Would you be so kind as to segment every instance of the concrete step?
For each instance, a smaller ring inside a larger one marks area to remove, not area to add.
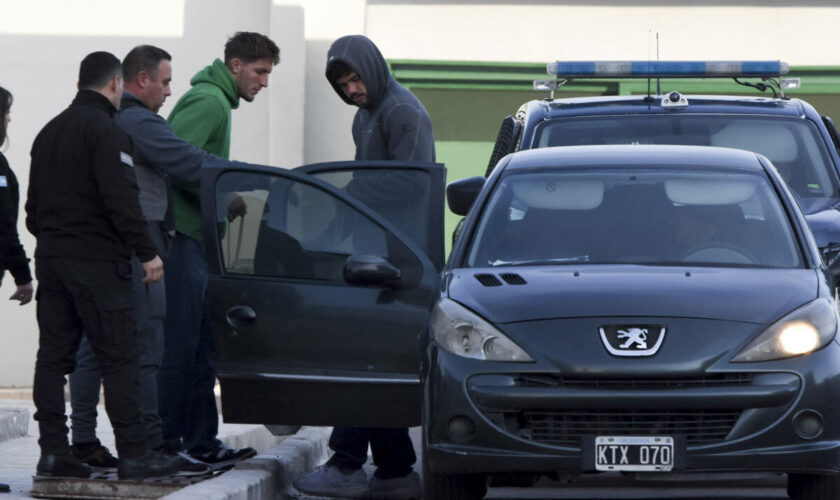
[[[0,442],[2,442],[21,437],[26,436],[28,432],[29,422],[29,411],[24,408],[0,408]]]

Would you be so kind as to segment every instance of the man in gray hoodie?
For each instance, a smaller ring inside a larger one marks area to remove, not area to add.
[[[148,232],[160,255],[167,255],[172,226],[168,198],[168,181],[173,180],[183,185],[199,186],[201,166],[210,161],[217,164],[231,162],[206,152],[179,138],[158,112],[169,95],[172,71],[170,54],[164,50],[150,45],[140,45],[131,50],[123,61],[124,91],[115,121],[121,129],[131,137],[134,147],[133,155],[141,208],[148,225]],[[140,348],[140,371],[141,403],[147,442],[150,447],[163,454],[172,455],[176,453],[165,447],[158,407],[158,375],[164,350],[163,323],[167,312],[164,280],[147,285],[135,278],[134,285],[135,310]],[[89,344],[83,342],[77,355],[77,369],[70,375],[72,412],[73,454],[90,465],[108,466],[108,451],[102,447],[95,435],[96,415],[100,379],[99,368]],[[180,452],[181,470],[201,472],[208,470],[209,466]]]
[[[360,107],[354,117],[352,132],[356,149],[355,160],[392,160],[418,162],[435,162],[434,140],[429,115],[419,100],[392,77],[385,59],[372,41],[361,35],[341,37],[333,43],[328,53],[326,77],[337,93],[346,103]],[[309,494],[346,497],[419,498],[421,489],[418,474],[411,469],[417,458],[407,428],[347,428],[335,427],[328,444],[335,453],[325,465],[295,481],[296,488]],[[406,194],[411,177],[395,172],[380,173],[374,170],[356,174],[346,190],[359,198],[374,209],[398,203],[406,204]],[[367,458],[368,445],[371,450],[376,470],[369,483],[362,468]],[[402,229],[399,213],[390,209],[385,216]]]

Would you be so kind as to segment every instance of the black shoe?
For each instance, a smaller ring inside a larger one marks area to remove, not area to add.
[[[246,459],[255,456],[257,453],[255,449],[248,447],[237,449],[231,448],[223,443],[216,448],[207,452],[201,453],[190,453],[190,456],[195,459],[208,464],[217,464],[223,462],[234,462]]]
[[[6,493],[10,492],[10,487],[8,484],[4,483],[0,483],[0,493]]]
[[[117,471],[119,479],[141,479],[151,477],[167,476],[175,473],[180,470],[180,457],[174,456],[165,456],[153,451],[148,451],[143,456],[130,458],[126,457],[120,459]]]
[[[211,471],[211,466],[204,462],[195,459],[183,452],[176,452],[166,449],[156,449],[155,451],[159,454],[166,457],[176,457],[179,461],[180,466],[179,471],[195,473],[203,473]]]
[[[38,476],[57,477],[67,477],[88,478],[91,474],[91,468],[70,454],[47,454],[41,456],[37,465],[36,471]]]
[[[113,468],[117,467],[119,462],[117,458],[112,455],[108,449],[98,441],[87,443],[77,443],[71,446],[71,454],[81,461],[94,468]]]

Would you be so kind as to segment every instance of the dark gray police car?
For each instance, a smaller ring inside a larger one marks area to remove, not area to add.
[[[481,499],[490,479],[619,471],[773,471],[790,473],[790,492],[796,500],[837,498],[840,436],[836,397],[840,385],[837,307],[832,280],[791,191],[764,156],[734,149],[638,145],[546,148],[507,155],[488,179],[472,178],[449,185],[449,206],[468,217],[446,266],[442,262],[443,166],[349,163],[308,166],[296,172],[250,165],[234,170],[207,168],[202,184],[213,326],[217,341],[225,421],[276,424],[395,426],[423,424],[424,496],[429,499]],[[236,194],[248,202],[248,215],[229,224],[223,207]]]

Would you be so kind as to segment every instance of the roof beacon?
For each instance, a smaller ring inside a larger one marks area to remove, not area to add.
[[[583,78],[641,78],[688,77],[700,78],[709,77],[777,77],[788,73],[789,67],[787,63],[779,61],[587,61],[558,61],[547,64],[547,73],[560,79]]]

